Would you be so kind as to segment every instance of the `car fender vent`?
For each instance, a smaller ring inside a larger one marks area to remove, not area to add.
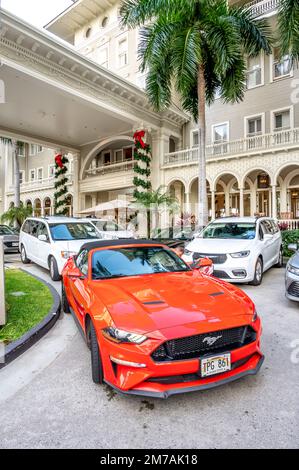
[[[163,301],[158,300],[156,301],[147,301],[143,302],[143,305],[156,305],[165,304],[165,302]]]

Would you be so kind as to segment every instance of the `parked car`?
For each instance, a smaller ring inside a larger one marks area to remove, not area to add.
[[[247,283],[254,285],[260,285],[262,281],[264,272],[273,266],[281,267],[283,263],[282,238],[277,222],[273,219],[265,217],[258,218],[252,217],[233,217],[229,218],[220,218],[208,224],[197,237],[186,246],[185,252],[183,257],[186,262],[194,261],[202,257],[207,257],[213,260],[214,266],[214,276],[230,282]]]
[[[78,253],[82,245],[88,241],[92,240],[99,239],[99,235],[94,226],[90,223],[66,217],[46,217],[44,218],[28,218],[21,227],[19,245],[22,263],[26,264],[31,261],[49,270],[52,280],[56,281],[60,280],[60,276],[65,263],[68,258]]]
[[[4,247],[4,252],[7,253],[15,253],[19,251],[19,237],[9,226],[5,225],[0,225],[0,237],[3,237]]]
[[[190,225],[185,227],[176,227],[158,228],[153,231],[151,238],[166,244],[171,247],[179,246],[183,246],[192,239],[193,235],[193,231]]]
[[[73,314],[91,351],[92,376],[94,382],[98,384],[105,382],[117,390],[125,393],[165,398],[170,395],[212,388],[258,372],[263,362],[263,355],[260,348],[261,322],[251,299],[238,288],[213,277],[203,276],[198,269],[192,269],[170,249],[154,241],[136,240],[118,241],[105,241],[90,242],[82,246],[78,256],[70,258],[65,265],[62,275],[62,302],[64,311]]]
[[[296,243],[288,245],[288,249],[295,252],[293,256],[289,260],[286,267],[285,278],[286,297],[291,300],[299,302],[299,253],[298,246]]]
[[[80,219],[92,223],[100,233],[102,239],[133,239],[137,238],[136,233],[130,230],[126,230],[120,225],[113,221],[111,221],[104,219],[89,218],[85,219]]]

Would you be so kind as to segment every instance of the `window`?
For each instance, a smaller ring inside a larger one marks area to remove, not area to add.
[[[49,241],[49,237],[48,230],[45,224],[41,223],[39,223],[37,229],[37,237],[39,237],[41,235],[45,235],[47,239],[47,241]]]
[[[197,147],[199,144],[198,131],[192,131],[191,134],[191,143],[192,147]]]
[[[88,38],[91,36],[92,28],[90,27],[86,30],[85,35],[85,37]]]
[[[101,27],[104,28],[106,27],[109,21],[109,19],[106,15],[106,17],[104,17],[101,23]]]
[[[128,161],[132,160],[133,156],[133,149],[132,147],[128,147],[123,149],[124,160],[126,161],[130,160]]]
[[[92,224],[88,223],[81,223],[64,223],[52,224],[49,226],[53,241],[64,241],[79,240],[98,239],[99,237],[98,233],[96,229]]]
[[[30,181],[34,181],[35,180],[35,176],[36,174],[35,169],[31,169],[29,173],[30,177]]]
[[[37,171],[37,178],[39,181],[43,179],[43,168],[38,168]]]
[[[274,48],[273,55],[273,79],[276,79],[289,75],[291,71],[291,63],[290,56],[286,55],[281,58],[280,55],[280,49],[278,48]]]
[[[20,184],[23,184],[25,181],[25,171],[21,170],[23,171],[20,171]]]
[[[108,62],[108,46],[104,46],[106,47],[100,47],[98,50],[98,61],[99,65],[105,68],[108,68],[109,63]]]
[[[228,123],[224,123],[222,124],[214,125],[213,128],[213,141],[214,143],[218,143],[227,142],[228,140]]]
[[[289,129],[291,125],[290,112],[289,108],[288,110],[281,111],[277,112],[274,112],[274,131],[281,130]]]
[[[87,250],[83,250],[78,256],[76,260],[76,264],[82,273],[82,274],[86,276],[88,272],[88,252]]]
[[[247,63],[247,87],[248,89],[256,87],[262,84],[262,59],[261,55],[260,55],[256,57],[252,57],[248,58]]]
[[[33,156],[43,151],[43,147],[40,145],[34,144],[30,144],[29,147],[29,153],[32,157]]]
[[[262,118],[261,116],[257,116],[257,117],[247,119],[247,137],[255,136],[258,135],[262,134]]]
[[[18,156],[21,157],[25,157],[25,146],[24,144],[22,145],[18,145]]]
[[[115,161],[117,163],[119,163],[123,161],[123,153],[122,149],[121,149],[114,151]]]
[[[118,66],[121,67],[128,65],[128,42],[127,37],[120,39],[118,43]]]
[[[222,223],[211,223],[206,227],[202,233],[201,237],[207,239],[237,239],[250,240],[255,238],[256,231],[256,227],[255,223],[240,223],[236,222],[232,223],[230,222],[228,223],[224,222]]]
[[[48,176],[49,178],[53,178],[55,175],[55,165],[49,165],[48,170]]]

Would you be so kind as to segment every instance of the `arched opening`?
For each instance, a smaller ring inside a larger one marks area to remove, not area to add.
[[[299,165],[293,164],[287,166],[280,170],[277,176],[276,183],[277,210],[277,214],[280,219],[287,221],[295,221],[291,224],[291,228],[299,228]]]
[[[225,173],[218,177],[215,186],[215,216],[216,218],[228,216],[236,216],[240,215],[240,195],[239,184],[237,178],[233,175],[229,173]]]
[[[272,216],[272,197],[271,178],[269,174],[265,171],[260,169],[256,169],[249,172],[246,176],[244,180],[247,185],[252,188],[250,195],[250,216]]]
[[[52,207],[51,200],[48,196],[46,199],[45,197],[44,204],[44,214],[45,216],[49,216],[52,215]]]
[[[73,215],[73,196],[69,194],[69,196],[68,194],[66,200],[66,204],[67,212],[68,210],[67,216],[72,217]]]
[[[35,199],[33,208],[33,212],[34,216],[39,217],[42,215],[42,209],[41,200],[37,198],[38,199]]]

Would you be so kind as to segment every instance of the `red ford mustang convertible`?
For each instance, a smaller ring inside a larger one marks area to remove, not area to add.
[[[95,383],[106,383],[124,393],[166,398],[170,395],[211,388],[258,372],[263,362],[263,355],[260,349],[261,322],[249,297],[241,290],[215,278],[203,275],[198,268],[192,269],[178,256],[164,245],[152,241],[114,240],[92,242],[84,245],[77,256],[68,260],[63,272],[62,302],[64,310],[72,313],[83,333],[91,353],[92,376]]]

